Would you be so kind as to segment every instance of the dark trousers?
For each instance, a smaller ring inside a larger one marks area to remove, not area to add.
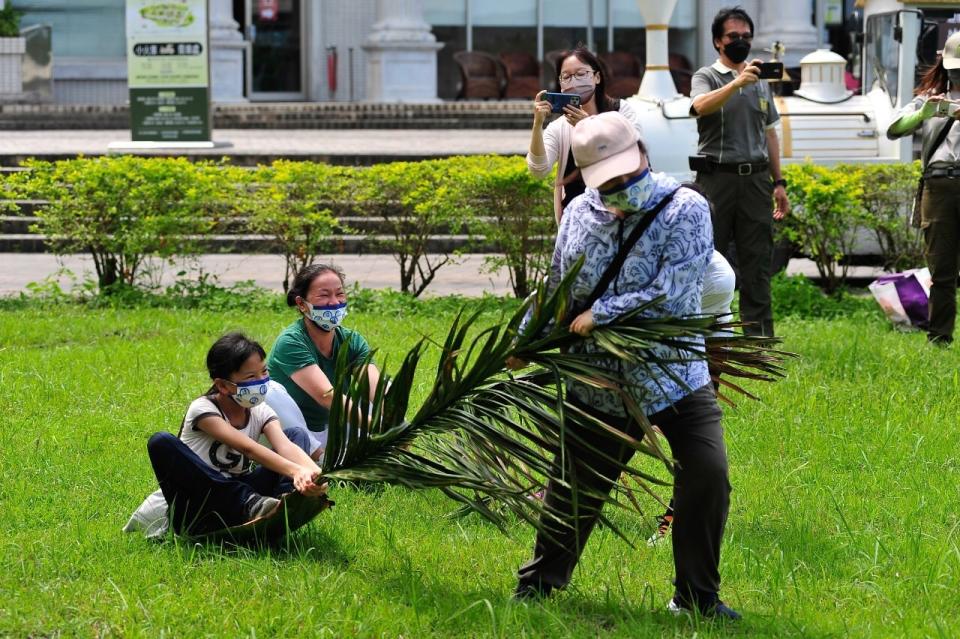
[[[676,596],[688,604],[706,607],[716,600],[720,585],[719,564],[721,543],[728,512],[730,488],[726,453],[721,423],[722,414],[712,388],[709,384],[680,400],[670,407],[648,417],[663,432],[677,461],[674,494],[674,515],[673,540]],[[574,460],[572,471],[567,474],[579,489],[575,514],[570,489],[553,482],[549,483],[544,503],[572,527],[563,527],[545,522],[548,532],[537,535],[533,559],[519,569],[520,587],[532,587],[547,591],[567,584],[600,514],[604,502],[619,475],[618,466],[604,460],[595,452],[571,445],[568,458]],[[600,414],[578,404],[582,408],[635,437],[643,435],[640,427],[632,419]],[[632,457],[633,449],[606,440],[591,442],[594,446],[625,464]],[[554,473],[560,473],[560,460],[555,460]],[[596,475],[584,471],[587,466],[599,471]]]
[[[925,253],[932,280],[930,296],[929,337],[933,339],[952,339],[955,325],[957,279],[960,268],[960,179],[942,178],[925,179],[925,188],[921,205],[921,218],[925,244]]]
[[[245,523],[247,519],[247,502],[258,495],[277,497],[295,490],[290,479],[262,466],[247,474],[227,478],[207,464],[176,436],[168,432],[157,432],[148,440],[147,448],[153,469],[170,510],[173,530],[179,534],[202,534]],[[306,451],[310,446],[308,437],[302,429],[288,429],[283,431],[293,443]]]
[[[740,320],[752,323],[743,330],[748,334],[774,336],[770,286],[773,251],[773,188],[768,170],[744,176],[730,173],[697,173],[697,180],[712,203],[712,217],[715,248],[731,262],[730,243],[735,245],[740,301]]]

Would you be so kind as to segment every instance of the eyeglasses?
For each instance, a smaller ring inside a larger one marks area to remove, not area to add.
[[[569,81],[574,78],[582,80],[585,79],[596,72],[591,69],[580,69],[573,74],[567,73],[562,73],[559,75],[559,79],[561,82],[565,82]]]
[[[730,32],[725,34],[724,33],[724,37],[732,41],[739,40],[744,40],[749,42],[753,40],[753,34],[748,32],[746,33]]]

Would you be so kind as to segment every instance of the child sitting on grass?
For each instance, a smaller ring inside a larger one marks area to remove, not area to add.
[[[275,412],[264,402],[269,380],[263,347],[239,333],[230,333],[218,339],[207,354],[206,363],[213,385],[207,393],[190,404],[177,436],[167,432],[154,433],[146,446],[161,490],[149,497],[128,522],[125,531],[143,529],[149,538],[165,534],[169,504],[169,523],[177,534],[202,535],[277,514],[281,502],[278,497],[295,490],[307,497],[322,497],[326,492],[326,485],[314,482],[321,470],[305,451],[311,446],[303,429],[283,430]],[[262,433],[273,449],[258,443]]]

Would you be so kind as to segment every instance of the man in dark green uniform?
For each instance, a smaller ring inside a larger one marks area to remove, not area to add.
[[[779,142],[775,128],[779,118],[768,83],[759,81],[759,59],[746,63],[753,36],[753,22],[746,12],[738,7],[720,10],[712,26],[713,43],[720,57],[713,65],[700,68],[693,77],[691,114],[698,118],[699,152],[707,161],[697,168],[697,180],[714,205],[713,223],[715,247],[729,259],[730,242],[734,241],[739,272],[740,306],[741,319],[752,324],[745,331],[749,334],[773,336],[774,332],[770,293],[771,264],[773,248],[773,220],[779,220],[788,213],[789,205],[785,190],[786,182],[781,177]]]

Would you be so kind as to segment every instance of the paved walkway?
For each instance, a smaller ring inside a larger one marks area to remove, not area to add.
[[[187,271],[188,277],[195,278],[202,272],[215,275],[221,285],[228,286],[239,281],[252,280],[262,287],[281,292],[285,265],[281,257],[270,255],[204,255],[192,261],[180,261],[173,265],[157,260],[152,265],[153,277],[162,284],[173,283],[179,271]],[[26,290],[27,283],[41,281],[62,269],[70,270],[78,281],[96,277],[92,260],[84,255],[55,256],[51,254],[28,254],[0,253],[0,295],[16,294]],[[506,272],[491,274],[482,271],[484,255],[465,255],[455,264],[443,266],[427,290],[427,295],[450,295],[479,296],[485,293],[505,295],[511,292]],[[319,257],[317,261],[331,261],[345,269],[349,284],[356,282],[365,288],[391,288],[399,290],[399,266],[390,255],[328,255]],[[794,259],[789,262],[787,273],[816,276],[816,268],[810,260]],[[852,267],[850,277],[872,278],[881,273],[878,269],[867,267]],[[70,276],[60,275],[57,279],[66,290],[71,286]]]
[[[262,287],[281,292],[285,267],[282,257],[271,255],[206,255],[194,260],[181,260],[172,266],[160,260],[155,260],[148,269],[153,273],[151,280],[166,285],[176,280],[178,271],[187,271],[189,278],[196,278],[201,272],[215,275],[223,286],[246,280],[252,280]],[[0,253],[0,295],[15,294],[26,289],[27,283],[40,281],[64,268],[72,272],[77,282],[96,277],[92,259],[85,255],[72,255],[57,257],[51,254],[32,253],[28,254]],[[505,295],[511,292],[506,272],[495,274],[482,273],[484,255],[468,255],[441,268],[427,290],[428,295],[460,294],[467,296],[479,296],[486,292]],[[356,282],[365,288],[400,288],[399,267],[391,255],[329,255],[318,257],[317,262],[332,262],[343,268],[348,277],[348,284]],[[64,289],[71,287],[71,278],[64,273],[56,278]]]
[[[415,157],[469,154],[526,154],[531,133],[525,130],[473,130],[465,129],[443,130],[376,130],[354,129],[347,130],[219,129],[214,132],[215,141],[233,143],[231,148],[199,151],[185,151],[184,154],[251,155],[411,156]],[[50,130],[46,131],[3,131],[0,135],[0,155],[46,155],[75,154],[99,155],[108,153],[110,142],[130,140],[130,130]]]

